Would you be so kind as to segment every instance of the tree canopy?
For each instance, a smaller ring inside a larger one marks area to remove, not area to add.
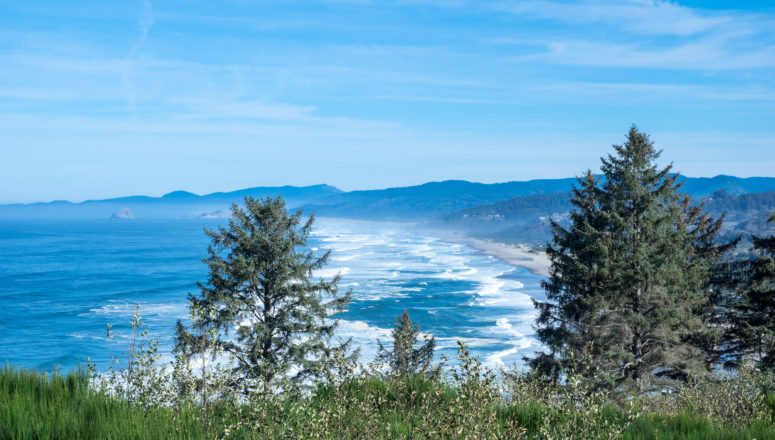
[[[331,251],[317,254],[306,247],[314,220],[312,216],[303,222],[301,211],[289,215],[282,197],[258,199],[246,197],[243,208],[234,204],[228,226],[205,231],[211,240],[205,262],[210,270],[207,283],[197,283],[202,293],[198,296],[189,295],[190,307],[197,310],[199,318],[191,331],[179,322],[177,328],[178,349],[191,355],[201,354],[204,346],[198,342],[206,339],[208,331],[216,334],[215,343],[218,348],[234,358],[233,385],[248,390],[257,388],[269,393],[276,380],[288,378],[298,381],[316,374],[327,362],[332,350],[331,337],[338,323],[330,316],[344,309],[350,298],[350,292],[340,293],[337,287],[340,276],[324,279],[315,275],[315,271],[326,265]]]
[[[741,262],[738,266],[736,281],[736,291],[733,293],[728,318],[728,329],[726,353],[729,357],[730,363],[735,364],[746,358],[752,358],[761,369],[775,370],[775,234],[767,237],[753,236],[753,246],[751,258]],[[769,222],[775,225],[775,213],[769,217]]]
[[[418,325],[412,321],[406,309],[401,315],[397,317],[397,322],[392,332],[393,346],[392,350],[387,350],[379,340],[376,360],[387,365],[394,376],[408,376],[420,374],[430,374],[434,373],[432,364],[435,345],[435,336],[424,337],[424,341],[419,347],[415,348],[418,343],[420,332]]]
[[[713,241],[723,222],[704,213],[701,207],[693,207],[688,196],[680,192],[679,175],[671,173],[671,165],[661,168],[655,163],[660,155],[647,135],[632,126],[623,145],[613,145],[614,153],[603,159],[599,178],[589,170],[579,179],[571,194],[572,209],[568,228],[553,222],[553,240],[546,245],[551,264],[549,279],[542,284],[547,293],[547,302],[534,301],[538,309],[537,336],[549,351],[530,359],[531,367],[555,378],[565,369],[587,374],[600,386],[610,388],[632,388],[643,393],[666,380],[701,374],[709,370],[712,361],[706,353],[712,336],[707,321],[711,315],[710,274],[722,250]]]

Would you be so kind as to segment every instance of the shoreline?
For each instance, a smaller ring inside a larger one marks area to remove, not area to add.
[[[535,251],[524,245],[517,246],[504,243],[466,237],[461,237],[458,241],[469,246],[482,254],[491,256],[511,265],[521,267],[527,269],[532,273],[539,276],[548,277],[550,262],[545,253]]]
[[[481,254],[491,256],[507,264],[524,268],[530,271],[532,274],[545,277],[549,277],[549,270],[550,262],[546,254],[543,252],[536,251],[525,245],[513,245],[505,243],[482,239],[474,238],[461,234],[450,234],[448,230],[441,234],[444,240],[465,245],[470,247]]]

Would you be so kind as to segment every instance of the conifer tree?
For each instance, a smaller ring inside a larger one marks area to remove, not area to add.
[[[398,316],[396,325],[392,331],[393,345],[392,350],[387,350],[379,340],[376,360],[387,365],[395,376],[402,377],[420,374],[433,374],[432,363],[435,346],[435,337],[425,337],[423,344],[416,348],[420,334],[418,325],[412,321],[406,309],[402,315]]]
[[[738,290],[733,299],[729,319],[729,329],[727,353],[731,358],[733,365],[746,358],[753,358],[760,369],[775,370],[775,234],[768,237],[753,236],[753,257],[744,263],[741,272],[743,276],[738,279]],[[767,220],[775,225],[775,213]]]
[[[314,272],[326,264],[331,251],[316,255],[307,248],[307,242],[314,220],[313,216],[302,224],[302,212],[289,215],[282,197],[261,199],[245,197],[244,208],[234,204],[228,226],[206,231],[211,241],[205,261],[209,270],[209,281],[198,284],[202,295],[189,295],[190,306],[200,318],[190,331],[179,321],[177,327],[177,350],[190,356],[202,355],[201,341],[208,338],[208,332],[216,337],[207,346],[215,346],[235,359],[232,386],[247,392],[256,388],[267,394],[277,380],[288,378],[299,381],[314,375],[326,365],[333,348],[330,340],[338,322],[329,319],[332,314],[343,310],[349,301],[350,291],[340,294],[337,288],[339,275],[327,280],[315,276]]]
[[[571,195],[573,208],[568,229],[553,222],[553,241],[546,246],[551,263],[550,277],[544,284],[548,301],[535,303],[538,309],[537,336],[549,350],[530,360],[532,368],[556,378],[565,369],[584,374],[598,386],[614,389],[629,389],[644,392],[658,385],[662,379],[674,379],[707,373],[710,363],[705,351],[711,336],[707,321],[713,311],[709,289],[711,269],[722,250],[713,243],[722,221],[711,218],[700,207],[692,206],[689,197],[681,193],[677,174],[671,174],[671,165],[660,169],[655,162],[660,155],[647,135],[632,126],[623,145],[614,145],[615,154],[602,159],[602,176],[598,178],[588,170],[579,180]]]

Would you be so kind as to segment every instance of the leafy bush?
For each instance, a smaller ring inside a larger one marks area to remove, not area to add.
[[[0,438],[25,439],[82,438],[87,439],[119,438],[260,439],[290,438],[331,439],[370,439],[391,438],[414,439],[652,439],[775,438],[775,398],[773,377],[750,368],[712,378],[690,381],[669,393],[622,399],[588,387],[580,377],[569,375],[561,382],[547,382],[534,375],[487,369],[460,341],[457,361],[437,374],[388,374],[381,365],[361,366],[353,355],[340,347],[332,352],[331,363],[316,375],[322,379],[302,387],[292,381],[278,384],[276,393],[234,393],[229,378],[228,359],[215,352],[208,356],[211,362],[191,366],[183,355],[166,365],[160,364],[158,352],[136,312],[125,357],[117,359],[116,366],[100,376],[92,369],[82,369],[63,375],[56,372],[49,374],[4,367],[0,372]],[[123,359],[127,368],[118,368]]]

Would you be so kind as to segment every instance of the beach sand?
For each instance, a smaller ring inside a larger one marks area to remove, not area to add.
[[[541,276],[548,277],[550,262],[545,253],[536,251],[525,245],[514,245],[482,239],[472,238],[462,234],[448,231],[436,231],[436,234],[442,236],[445,241],[463,244],[472,248],[482,254],[491,256],[511,265],[522,267],[528,269],[531,273]]]
[[[549,270],[550,262],[545,253],[535,251],[526,246],[522,245],[517,246],[508,244],[466,237],[456,240],[471,247],[484,255],[490,255],[506,263],[517,266],[524,267],[534,274],[546,277],[549,277]]]

